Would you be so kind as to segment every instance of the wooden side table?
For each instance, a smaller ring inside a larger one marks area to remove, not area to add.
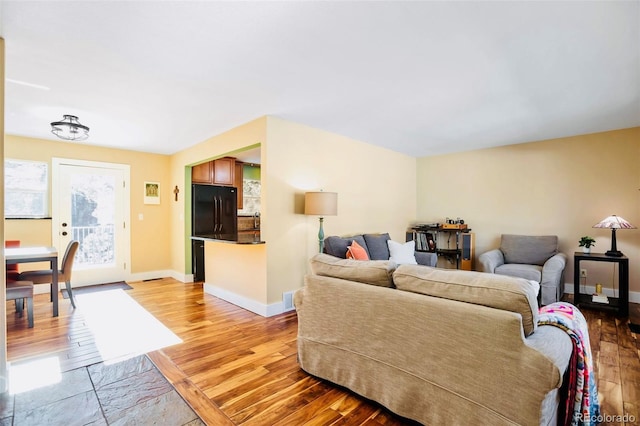
[[[629,259],[625,256],[618,257],[608,256],[602,253],[595,253],[587,254],[580,252],[574,252],[574,303],[576,306],[594,309],[609,310],[616,312],[618,316],[624,317],[628,316],[629,290]],[[580,294],[580,261],[590,261],[618,263],[618,273],[619,297],[608,297],[609,304],[593,302],[591,294]]]

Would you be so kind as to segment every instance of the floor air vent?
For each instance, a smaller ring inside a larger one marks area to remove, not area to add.
[[[290,292],[287,292],[283,293],[283,297],[284,311],[294,310],[293,299],[293,291]]]

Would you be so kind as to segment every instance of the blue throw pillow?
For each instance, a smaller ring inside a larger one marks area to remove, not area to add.
[[[387,241],[391,239],[388,233],[384,233],[382,234],[364,234],[364,239],[366,243],[371,261],[372,260],[388,260],[390,256],[388,245]]]

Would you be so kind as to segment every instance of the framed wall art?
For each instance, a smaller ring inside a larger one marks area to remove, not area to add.
[[[159,182],[144,182],[144,204],[156,204],[156,205],[160,204],[160,186]]]

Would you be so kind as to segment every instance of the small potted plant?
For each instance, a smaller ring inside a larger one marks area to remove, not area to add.
[[[586,254],[590,253],[591,249],[592,248],[590,247],[595,245],[595,239],[589,236],[583,236],[579,241],[579,247],[583,247],[583,252]]]

